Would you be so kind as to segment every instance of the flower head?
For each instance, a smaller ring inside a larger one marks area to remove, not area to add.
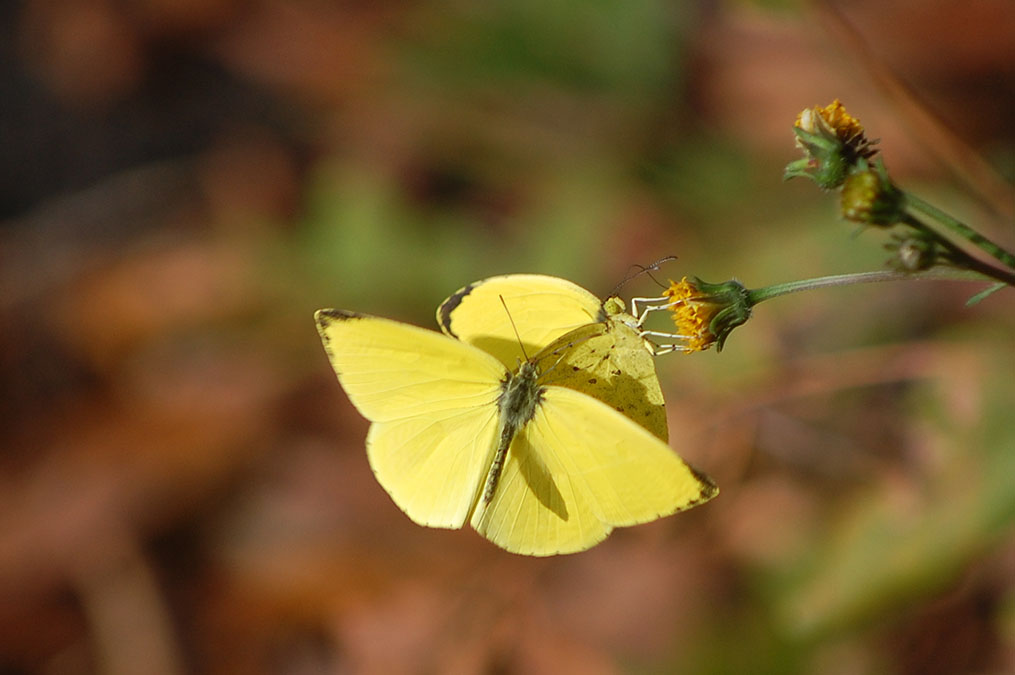
[[[832,103],[823,108],[807,108],[798,115],[795,126],[810,133],[816,133],[819,128],[833,131],[840,142],[858,149],[861,144],[871,145],[865,137],[863,127],[857,119],[848,114],[840,101],[836,98]],[[873,155],[875,151],[865,147],[864,152],[869,152],[868,156]],[[798,145],[803,147],[798,138]]]
[[[670,285],[662,294],[669,300],[667,307],[680,334],[685,341],[683,347],[686,352],[704,351],[716,343],[717,351],[721,351],[726,339],[731,331],[748,320],[751,313],[751,305],[745,288],[738,282],[733,280],[718,284],[710,284],[693,277],[685,277],[679,282],[670,281]]]
[[[872,145],[877,141],[870,141],[865,137],[864,129],[857,119],[848,114],[837,98],[829,106],[808,108],[799,114],[794,125],[797,146],[805,152],[806,158],[790,163],[786,168],[784,178],[803,176],[810,177],[822,187],[828,189],[839,187],[856,164],[873,156],[876,152]]]

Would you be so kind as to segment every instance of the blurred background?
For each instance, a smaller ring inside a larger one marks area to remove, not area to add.
[[[658,276],[741,279],[748,287],[882,267],[884,236],[839,222],[835,198],[806,181],[781,182],[782,166],[796,158],[791,127],[799,110],[840,98],[876,139],[895,180],[1012,248],[1015,154],[1015,6],[1009,0],[669,1],[291,0],[26,0],[0,11],[0,673],[796,673],[999,673],[1015,671],[1015,293],[1005,290],[968,309],[963,302],[983,285],[926,281],[833,289],[772,300],[731,337],[724,352],[659,358],[675,450],[716,478],[723,493],[703,508],[615,534],[587,553],[548,559],[513,557],[468,531],[431,530],[412,525],[373,479],[363,450],[367,424],[348,403],[326,360],[310,316],[320,306],[358,310],[432,327],[437,303],[468,282],[504,272],[562,275],[604,296],[636,265],[675,255]],[[659,287],[641,276],[623,294],[654,295]]]

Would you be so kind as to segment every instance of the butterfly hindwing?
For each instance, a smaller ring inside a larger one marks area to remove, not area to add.
[[[433,527],[460,528],[466,521],[488,471],[497,428],[496,408],[488,406],[448,415],[418,416],[392,422],[374,424],[368,434],[366,444],[369,461],[378,480],[399,507],[416,523]]]
[[[585,550],[606,537],[614,527],[633,525],[684,510],[710,499],[718,491],[710,480],[687,465],[660,439],[603,403],[566,387],[549,386],[542,388],[541,401],[532,420],[515,436],[494,497],[489,504],[480,504],[471,519],[475,529],[505,549],[530,555],[550,555]]]
[[[560,454],[560,461],[571,482],[587,495],[595,515],[610,526],[626,526],[645,522],[686,509],[710,499],[717,491],[712,481],[688,466],[666,443],[600,402],[567,388],[547,386],[543,395],[542,415],[538,413],[526,431],[533,446]]]

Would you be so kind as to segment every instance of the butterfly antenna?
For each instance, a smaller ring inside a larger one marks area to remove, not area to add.
[[[530,360],[526,352],[521,338],[509,309],[508,309],[503,295],[498,295],[499,298],[507,314],[510,323],[518,341],[519,346],[526,362]]]
[[[677,260],[677,256],[670,255],[659,259],[644,269],[644,273],[661,288],[666,288],[667,284],[662,283],[652,275],[652,271],[658,271],[663,264]]]
[[[659,259],[647,266],[635,264],[630,267],[634,268],[611,290],[610,296],[618,295],[622,287],[635,278],[643,274],[647,274],[655,283],[661,287],[665,287],[665,285],[660,283],[656,278],[652,276],[651,271],[657,271],[665,263],[677,260],[677,256],[670,255]]]

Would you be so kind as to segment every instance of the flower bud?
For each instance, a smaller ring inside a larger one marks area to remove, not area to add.
[[[916,272],[926,270],[940,263],[940,246],[932,238],[915,236],[896,237],[894,241],[884,246],[889,250],[894,251],[894,256],[888,261],[888,265],[902,272]]]
[[[904,194],[893,185],[881,165],[872,169],[865,169],[852,174],[846,178],[842,186],[841,199],[841,211],[844,218],[851,221],[878,226],[890,226],[904,220]]]

